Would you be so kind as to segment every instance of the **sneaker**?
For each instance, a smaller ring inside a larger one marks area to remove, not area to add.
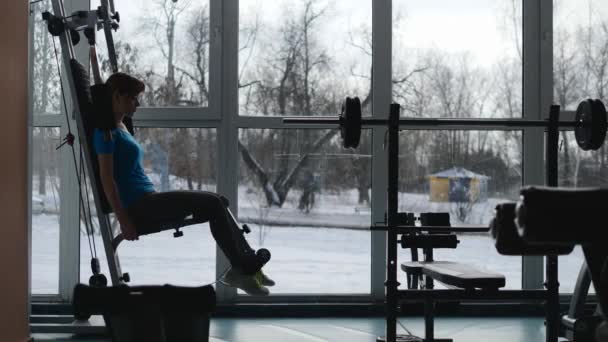
[[[260,283],[265,286],[273,286],[275,285],[275,281],[270,278],[260,270],[258,273],[260,274]]]
[[[265,296],[269,295],[269,291],[261,282],[262,279],[261,272],[257,272],[253,275],[246,275],[234,268],[231,268],[219,281],[223,284],[227,286],[234,287],[241,289],[249,295]]]

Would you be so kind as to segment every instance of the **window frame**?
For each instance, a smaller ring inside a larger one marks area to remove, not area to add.
[[[218,169],[217,190],[229,199],[233,213],[238,216],[238,130],[249,128],[286,128],[280,117],[239,116],[238,70],[239,0],[209,0],[210,16],[210,43],[209,78],[210,90],[209,107],[176,107],[140,108],[134,124],[144,127],[190,127],[215,128],[217,132],[217,147]],[[522,1],[523,35],[523,119],[544,119],[552,102],[553,82],[552,78],[553,58],[552,36],[553,24],[552,3],[540,0]],[[46,300],[66,301],[70,299],[73,285],[79,281],[80,250],[78,209],[78,192],[73,167],[66,167],[61,171],[60,276],[59,294],[47,296],[35,296],[35,301]],[[325,302],[380,302],[384,301],[387,240],[384,232],[371,232],[371,256],[370,293],[363,295],[325,295],[321,294],[275,295],[263,299],[237,295],[236,289],[217,284],[216,289],[218,304],[262,302],[269,303],[289,302],[300,303]],[[392,19],[392,0],[372,1],[373,76],[372,83],[374,98],[372,105],[372,118],[387,119],[392,96],[391,83]],[[383,149],[384,129],[380,127],[369,127],[372,131],[372,222],[383,221],[386,204],[386,154]],[[523,184],[544,184],[543,129],[525,128],[523,132]],[[539,257],[522,257],[522,289],[542,288],[544,280],[543,259]],[[66,125],[63,115],[32,117],[32,126],[48,127],[60,126],[65,135]],[[220,274],[228,265],[227,260],[217,248],[216,274]],[[69,13],[82,8],[82,2],[67,0],[65,6]],[[76,51],[80,62],[87,62],[86,44],[81,44]],[[72,165],[71,156],[66,148],[61,157],[63,165]],[[574,111],[562,111],[563,119],[573,118]],[[290,125],[289,128],[306,128],[306,125]],[[32,73],[30,73],[30,98],[32,94]],[[34,62],[30,53],[30,66]],[[31,187],[31,163],[29,169]],[[68,107],[72,103],[68,97]],[[30,19],[30,32],[33,24]]]

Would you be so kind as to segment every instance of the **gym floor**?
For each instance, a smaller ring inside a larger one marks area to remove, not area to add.
[[[270,341],[283,342],[317,342],[324,341],[375,342],[377,336],[384,335],[384,318],[268,318],[260,319],[238,318],[211,318],[210,342]],[[464,317],[462,318],[437,318],[435,328],[436,338],[453,338],[455,342],[483,341],[502,342],[529,342],[544,341],[544,327],[543,318],[538,317],[512,318],[484,318]],[[98,337],[93,337],[61,335],[33,334],[34,341],[97,342],[104,342],[110,340]],[[401,323],[414,334],[421,336],[424,332],[423,318],[400,318]],[[398,333],[404,332],[403,327],[398,327]]]

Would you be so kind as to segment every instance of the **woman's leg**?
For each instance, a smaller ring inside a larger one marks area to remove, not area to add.
[[[211,232],[219,247],[229,260],[233,267],[238,267],[244,274],[253,274],[262,267],[253,250],[245,239],[242,232],[226,207],[221,197],[215,193],[200,191],[170,191],[166,192],[157,192],[147,195],[129,207],[129,212],[139,230],[145,230],[146,225],[169,220],[178,220],[192,214],[197,222],[209,222]]]

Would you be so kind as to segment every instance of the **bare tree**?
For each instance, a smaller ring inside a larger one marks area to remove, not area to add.
[[[181,72],[194,84],[196,91],[191,100],[191,104],[204,105],[208,102],[209,94],[208,84],[209,70],[209,54],[210,32],[208,6],[206,5],[190,11],[186,30],[187,32],[187,47],[186,60],[187,66],[181,67],[176,65],[175,69]]]
[[[451,65],[447,63],[444,56],[436,56],[429,76],[436,105],[433,109],[442,116],[453,118],[464,118],[482,115],[487,94],[483,94],[484,89],[488,89],[487,84],[487,77],[480,71],[469,68],[471,64],[468,55],[464,54],[458,60],[457,65]],[[470,131],[462,131],[451,130],[437,132],[438,138],[433,148],[436,162],[443,167],[467,165],[470,156],[472,139]]]
[[[307,0],[302,6],[301,10],[293,15],[293,8],[285,7],[283,16],[284,20],[279,27],[277,38],[272,37],[271,52],[263,61],[264,65],[258,70],[259,74],[247,73],[253,79],[242,83],[257,87],[254,95],[248,98],[247,105],[264,114],[286,115],[291,114],[313,115],[325,106],[331,106],[332,102],[320,88],[321,80],[325,78],[323,72],[328,69],[330,60],[325,50],[318,41],[317,27],[326,13],[326,7],[319,8],[317,0]],[[273,180],[269,173],[243,143],[238,144],[245,164],[261,184],[269,205],[282,206],[288,192],[295,182],[302,169],[311,163],[309,155],[317,151],[335,135],[336,131],[332,130],[321,134],[307,130],[302,131],[304,144],[296,145],[295,130],[285,130],[277,141],[278,153],[285,155],[295,150],[302,156],[294,167],[290,167],[288,158],[281,158]]]
[[[186,27],[187,38],[185,58],[183,58],[183,67],[176,64],[175,69],[182,73],[193,85],[194,89],[190,97],[189,104],[203,106],[209,103],[209,88],[208,84],[209,72],[210,19],[208,6],[204,5],[189,12]],[[191,190],[194,186],[192,177],[195,177],[196,188],[200,190],[205,179],[210,178],[215,172],[208,166],[213,164],[215,156],[215,148],[213,144],[215,137],[215,131],[199,129],[194,133],[189,130],[184,131],[180,139],[187,146],[197,147],[192,151],[194,163],[190,163],[189,159],[180,159],[183,165],[182,170],[187,171],[185,175],[189,178],[188,185]]]
[[[270,172],[264,166],[260,164],[244,145],[239,140],[239,149],[243,159],[248,169],[254,173],[255,178],[259,183],[265,195],[268,206],[276,206],[281,207],[284,203],[288,193],[294,185],[301,171],[305,168],[310,166],[311,160],[310,155],[316,152],[337,134],[337,130],[330,130],[313,143],[309,151],[298,159],[295,166],[289,169],[285,177],[278,177],[271,181]]]
[[[149,12],[154,15],[142,17],[142,30],[153,33],[156,45],[167,63],[166,72],[164,76],[164,83],[157,88],[157,95],[161,101],[161,105],[178,105],[181,99],[182,78],[177,79],[176,70],[176,51],[175,47],[176,41],[176,29],[180,18],[184,11],[190,7],[191,1],[154,0],[152,7],[155,9]]]
[[[581,85],[578,67],[579,57],[577,53],[577,49],[573,49],[571,33],[564,30],[560,30],[555,34],[554,45],[554,92],[557,103],[563,108],[565,108],[580,98],[580,85]],[[560,171],[562,182],[565,186],[569,186],[573,184],[572,177],[573,173],[571,169],[572,165],[570,161],[570,150],[564,147],[562,155],[562,166]],[[566,132],[562,131],[561,136],[565,146],[569,146],[569,138]]]
[[[554,77],[555,101],[565,108],[574,108],[579,100],[592,97],[603,99],[608,89],[608,35],[608,24],[603,18],[595,16],[597,12],[592,1],[587,1],[581,8],[586,8],[588,12],[588,19],[579,23],[576,29],[567,23],[570,15],[560,5],[562,1],[555,1],[554,5],[557,19],[565,22],[556,22],[556,27],[561,27],[554,35]],[[605,184],[608,170],[608,155],[605,147],[590,155],[583,154],[570,140],[568,134],[562,133],[562,138],[564,147],[560,161],[560,176],[564,185],[577,185],[581,183],[591,185]],[[597,170],[593,171],[580,170],[587,165],[597,165]]]
[[[493,68],[495,86],[493,90],[494,113],[499,117],[506,118],[521,118],[523,113],[523,99],[521,91],[522,77],[522,65],[519,60],[506,57],[502,60],[498,61],[497,65]],[[509,169],[522,169],[517,165],[521,165],[523,147],[523,143],[520,131],[503,131],[498,134],[507,142],[506,146],[514,146],[519,159],[510,157],[511,149],[499,148],[496,150],[508,164]]]

